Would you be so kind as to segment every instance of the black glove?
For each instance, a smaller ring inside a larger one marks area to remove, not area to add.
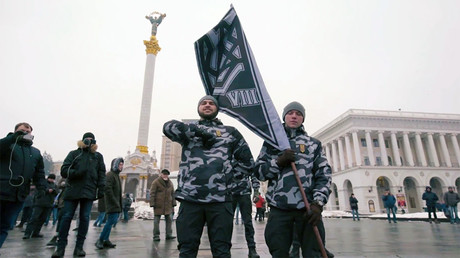
[[[14,131],[13,138],[16,142],[16,140],[21,140],[23,136],[27,134],[27,133],[21,130],[19,130],[15,132]]]
[[[313,226],[316,226],[319,222],[321,219],[321,214],[323,210],[323,209],[320,205],[313,203],[310,206],[310,210],[307,214],[307,211],[304,215],[305,220],[310,224]]]
[[[295,152],[291,149],[287,149],[283,151],[282,155],[281,155],[278,157],[276,162],[279,167],[289,167],[291,162],[295,162]]]
[[[216,137],[215,135],[210,133],[205,130],[201,129],[197,127],[191,127],[192,131],[196,132],[195,133],[195,136],[201,138],[202,140],[203,146],[208,149],[212,147],[216,141]]]
[[[97,195],[97,199],[101,199],[104,198],[104,191],[98,190]]]

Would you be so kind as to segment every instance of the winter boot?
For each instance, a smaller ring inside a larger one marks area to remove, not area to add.
[[[110,240],[106,240],[103,242],[103,246],[109,248],[115,248],[116,246],[116,244],[113,244]]]
[[[250,247],[249,250],[248,257],[251,258],[260,258],[260,257],[256,251],[255,247]]]
[[[56,246],[57,244],[57,240],[58,236],[53,236],[53,237],[47,244],[47,246]]]
[[[100,239],[99,238],[95,244],[95,246],[99,249],[103,249],[104,247],[103,241]]]
[[[435,224],[439,224],[441,223],[437,220],[439,219],[436,219],[434,220]]]
[[[428,221],[431,225],[432,223],[432,219],[429,219]]]
[[[59,248],[59,246],[53,254],[52,253],[52,258],[59,258],[64,257],[65,252],[65,248]]]
[[[73,255],[75,256],[82,257],[86,256],[86,252],[84,251],[82,247],[75,247]]]

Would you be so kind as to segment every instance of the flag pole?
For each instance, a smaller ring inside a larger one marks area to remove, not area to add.
[[[291,166],[292,168],[297,182],[302,196],[303,201],[305,205],[307,214],[310,212],[310,205],[307,198],[301,182],[299,177],[297,169],[295,165],[295,162],[291,162]],[[321,253],[323,258],[327,258],[328,257],[326,253],[325,248],[320,235],[318,229],[316,225],[312,226],[313,230],[317,240],[318,245],[319,245]]]

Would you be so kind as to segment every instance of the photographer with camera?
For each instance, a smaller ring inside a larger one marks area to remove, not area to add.
[[[98,147],[93,133],[88,132],[83,135],[82,140],[78,141],[78,149],[71,151],[65,159],[61,168],[61,176],[67,179],[66,184],[66,189],[64,193],[64,205],[62,219],[59,232],[57,248],[52,257],[64,257],[68,234],[73,216],[78,205],[80,205],[79,224],[74,252],[74,256],[85,256],[86,254],[83,249],[83,245],[88,231],[91,209],[94,200],[104,197],[105,177],[106,168],[104,163],[102,154],[96,151]]]
[[[18,123],[15,127],[14,133],[10,133],[4,138],[0,139],[0,235],[0,249],[8,236],[8,231],[12,225],[13,221],[18,215],[23,206],[25,199],[29,194],[31,182],[35,184],[38,192],[44,192],[45,183],[45,177],[43,157],[38,149],[32,146],[33,142],[32,127],[27,123]]]

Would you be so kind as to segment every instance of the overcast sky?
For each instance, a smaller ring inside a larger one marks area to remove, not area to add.
[[[156,57],[149,139],[149,152],[155,149],[160,160],[162,127],[167,120],[197,118],[197,102],[205,93],[197,68],[193,43],[216,25],[233,4],[238,15],[268,91],[279,113],[285,105],[294,100],[301,102],[306,108],[306,129],[311,134],[351,108],[368,109],[460,114],[459,98],[460,94],[460,1],[305,1],[285,1],[209,0],[181,1],[165,0],[149,1],[87,0],[73,1],[51,0],[44,1],[0,0],[0,59],[1,111],[0,137],[13,130],[16,123],[26,121],[33,125],[35,138],[34,146],[51,154],[54,161],[62,160],[88,130],[93,132],[107,164],[117,156],[125,156],[128,150],[134,151],[137,141],[146,56],[143,40],[150,39],[151,24],[144,16],[156,10],[168,15],[158,29],[157,38],[162,49]],[[243,133],[256,158],[263,141],[231,117],[221,113],[219,117],[226,124],[235,126]]]

